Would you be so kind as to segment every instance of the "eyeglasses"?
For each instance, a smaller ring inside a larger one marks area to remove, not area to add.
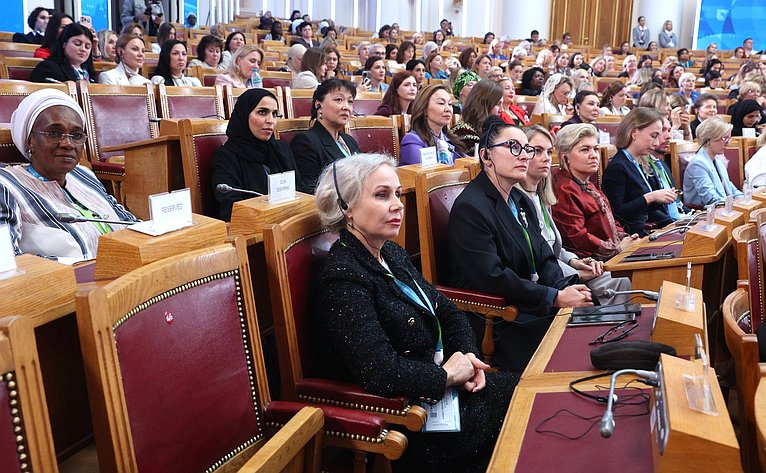
[[[725,144],[729,144],[730,140],[731,140],[731,136],[725,136],[721,138],[720,137],[720,142],[721,141]]]
[[[525,151],[530,157],[530,159],[534,158],[536,151],[535,147],[528,144],[523,146],[518,140],[511,139],[506,141],[494,144],[489,146],[489,148],[502,147],[506,147],[510,150],[511,154],[517,157],[521,155],[522,151]]]
[[[32,133],[38,134],[44,136],[46,140],[52,144],[58,144],[62,142],[65,138],[69,138],[74,144],[83,144],[87,140],[88,136],[86,133],[80,132],[69,133],[65,133],[58,131],[32,131]]]
[[[633,319],[622,322],[612,327],[588,345],[599,345],[618,341],[627,337],[629,333],[638,327],[637,320]]]

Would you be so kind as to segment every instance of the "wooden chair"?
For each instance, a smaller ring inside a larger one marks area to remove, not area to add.
[[[225,115],[223,97],[223,89],[220,85],[209,87],[186,87],[166,86],[161,83],[158,87],[158,98],[160,118],[206,118],[223,120]]]
[[[378,92],[359,92],[355,99],[353,108],[355,113],[362,115],[374,115],[381,104],[382,94]]]
[[[515,103],[524,110],[528,117],[532,117],[534,108],[537,102],[538,98],[537,96],[532,96],[516,95],[515,99]]]
[[[686,168],[689,162],[697,152],[699,148],[699,143],[684,141],[679,142],[675,141],[671,141],[670,145],[671,163],[671,172],[678,188],[683,188],[683,179]]]
[[[189,74],[193,75],[199,79],[203,86],[207,87],[214,86],[217,76],[221,74],[225,73],[225,71],[208,67],[202,66],[196,66],[189,70]]]
[[[275,133],[275,138],[279,140],[287,142],[289,144],[296,135],[306,131],[310,128],[310,118],[295,118],[293,119],[282,119],[277,122]]]
[[[747,163],[759,149],[757,145],[757,138],[742,138],[741,142],[743,153],[743,157],[744,163]]]
[[[263,87],[268,88],[282,87],[284,89],[290,87],[292,82],[292,75],[290,72],[272,71],[261,71],[261,75],[263,82]]]
[[[58,472],[46,400],[41,373],[34,330],[30,318],[23,316],[6,316],[0,319],[0,472]]]
[[[315,90],[305,89],[292,89],[288,87],[284,89],[285,96],[286,114],[287,118],[302,118],[311,116],[312,98]]]
[[[599,145],[599,151],[600,159],[599,170],[597,171],[598,181],[597,185],[600,187],[603,173],[612,157],[617,153],[617,149],[615,145],[610,144],[608,145]]]
[[[91,291],[78,293],[77,314],[101,471],[117,472],[154,471],[172,472],[235,471],[265,443],[265,435],[287,423],[305,404],[271,400],[266,376],[246,248],[241,238],[234,238],[232,242],[167,258],[145,266]],[[321,406],[325,416],[324,445],[358,449],[403,451],[407,439],[398,432],[389,432],[381,416],[329,406]]]
[[[397,121],[395,117],[369,116],[365,117],[353,117],[349,122],[349,134],[354,137],[360,146],[361,152],[366,153],[381,153],[389,155],[395,158],[398,166],[399,159],[400,143],[399,133],[397,125]]]
[[[758,239],[757,226],[751,223],[747,223],[736,228],[732,232],[732,237],[735,242],[735,251],[737,256],[738,274],[738,280],[747,281],[749,280],[748,248],[751,243],[757,245]]]
[[[6,128],[0,129],[0,163],[6,164],[25,163],[29,161],[20,153],[18,149],[12,141],[11,130]]]
[[[485,330],[482,342],[482,352],[486,363],[491,363],[495,345],[493,327],[497,317],[507,321],[513,321],[519,313],[515,307],[506,305],[504,297],[470,290],[447,287],[449,252],[447,238],[447,226],[450,212],[453,204],[470,180],[470,171],[466,169],[420,174],[416,183],[416,195],[422,270],[423,276],[456,304],[460,310],[477,313],[485,318]]]
[[[10,118],[13,112],[22,100],[32,93],[42,89],[57,89],[71,96],[73,99],[77,100],[77,95],[75,83],[70,81],[58,84],[45,83],[47,84],[16,81],[2,81],[0,84],[0,123],[10,123]]]
[[[192,212],[213,217],[218,217],[218,204],[215,199],[210,180],[210,172],[212,161],[215,151],[223,145],[228,139],[226,131],[229,122],[220,120],[195,120],[183,119],[178,122],[179,141],[183,166],[185,186],[190,189],[192,205]]]
[[[31,44],[8,42],[0,42],[0,57],[8,58],[9,57],[15,57],[34,58],[34,51],[40,46],[36,44]]]
[[[728,146],[725,148],[723,153],[727,160],[727,170],[729,178],[736,188],[741,190],[744,182],[744,169],[743,148],[737,145],[732,146]]]
[[[226,109],[225,117],[227,120],[231,118],[232,113],[238,97],[248,89],[244,88],[232,88],[231,85],[227,84],[224,89],[225,103],[225,111]],[[277,97],[278,108],[281,116],[285,117],[285,108],[283,90],[280,86],[273,88],[265,88]]]
[[[762,362],[759,366],[760,372],[760,376],[755,395],[754,405],[755,405],[755,425],[758,448],[759,464],[762,471],[766,471],[766,366]]]
[[[22,80],[29,81],[33,69],[43,60],[39,58],[23,57],[7,57],[2,59],[0,66],[0,79]]]
[[[594,123],[594,124],[600,132],[608,133],[610,136],[610,144],[614,144],[616,140],[617,131],[622,121],[623,116],[619,115],[605,115],[599,117]]]
[[[122,201],[122,189],[121,184],[125,174],[124,157],[120,155],[121,150],[118,145],[158,137],[158,124],[154,121],[157,116],[153,84],[134,86],[95,84],[79,81],[77,85],[79,100],[85,114],[87,123],[88,139],[86,149],[88,159],[96,176],[112,183],[114,196],[118,201]]]
[[[272,302],[274,329],[276,335],[283,396],[289,400],[299,400],[313,403],[337,405],[379,413],[389,422],[406,426],[409,430],[416,431],[421,429],[425,420],[425,411],[419,406],[411,405],[405,397],[386,398],[368,393],[358,386],[319,378],[318,368],[314,362],[314,348],[319,341],[311,331],[308,297],[312,276],[339,235],[323,230],[317,211],[311,211],[291,218],[277,225],[268,225],[264,230],[264,243]]]

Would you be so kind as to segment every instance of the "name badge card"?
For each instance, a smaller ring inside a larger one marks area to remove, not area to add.
[[[130,229],[153,236],[158,236],[176,230],[193,225],[192,216],[190,190],[187,188],[167,193],[162,193],[149,196],[149,207],[151,220],[140,223],[129,227]]]
[[[0,225],[0,280],[16,273],[17,265],[16,267],[15,254],[13,248],[11,236],[9,227],[6,225]]]
[[[268,201],[272,204],[296,198],[295,171],[291,170],[283,173],[268,175],[268,188],[269,186]]]
[[[611,144],[611,138],[609,132],[599,131],[599,144],[602,145],[606,145]]]
[[[742,136],[745,138],[756,138],[756,132],[755,128],[742,128]]]
[[[434,146],[428,147],[420,149],[421,162],[421,166],[433,166],[438,164],[437,155],[437,148]]]
[[[459,407],[459,400],[457,391],[452,385],[446,389],[444,397],[435,404],[422,403],[423,408],[427,411],[427,419],[425,424],[422,429],[422,432],[460,432],[461,426]]]

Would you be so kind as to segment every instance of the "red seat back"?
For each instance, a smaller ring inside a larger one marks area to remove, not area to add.
[[[287,142],[289,144],[295,136],[306,131],[310,128],[308,118],[303,118],[299,119],[285,119],[278,122],[275,134],[275,138],[281,141]]]
[[[291,87],[291,79],[287,78],[263,77],[263,88],[268,88],[283,87],[281,88]]]
[[[180,120],[179,125],[179,138],[184,169],[184,183],[191,190],[192,198],[192,211],[208,216],[217,217],[219,206],[215,199],[213,190],[211,186],[210,171],[214,154],[228,139],[225,133],[227,122],[216,120],[208,120],[201,122],[186,120]]]
[[[389,117],[382,117],[375,116],[371,117],[361,117],[352,119],[349,125],[349,134],[354,137],[360,147],[362,153],[383,153],[394,157],[398,165],[399,157],[399,147],[400,143],[397,124],[395,120]],[[356,102],[354,106],[356,109]]]
[[[727,170],[729,178],[736,188],[741,190],[744,179],[743,171],[742,150],[738,147],[728,147],[724,149],[724,155],[726,159]]]
[[[14,163],[23,163],[28,161],[21,153],[12,141],[11,132],[9,129],[0,129],[0,163],[5,163],[9,164]]]
[[[308,97],[294,97],[291,99],[292,105],[292,109],[293,113],[291,118],[307,118],[311,116],[312,98]],[[356,109],[356,101],[354,106]]]
[[[363,115],[374,115],[379,107],[381,103],[381,99],[363,99],[357,98],[354,102],[353,106],[354,112]]]
[[[161,84],[159,88],[160,98],[160,110],[162,118],[201,118],[224,119],[223,94],[221,86],[188,88],[184,87],[167,87]]]
[[[38,90],[54,88],[72,96],[73,99],[77,100],[76,88],[74,82],[67,82],[59,84],[44,84],[13,81],[0,81],[0,123],[10,123],[11,115],[15,111],[22,100],[32,93]]]
[[[433,246],[433,252],[435,259],[436,279],[435,283],[444,284],[448,281],[449,273],[449,268],[448,264],[449,256],[449,251],[447,233],[449,216],[454,202],[466,187],[467,182],[463,182],[448,186],[440,187],[431,191],[428,195]]]

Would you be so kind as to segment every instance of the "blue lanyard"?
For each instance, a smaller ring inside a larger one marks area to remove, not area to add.
[[[648,192],[652,192],[652,188],[647,179],[643,171],[640,166],[635,159],[629,152],[626,147],[622,149],[622,150],[628,159],[636,168],[647,186]]]
[[[534,253],[526,226],[526,219],[522,209],[522,216],[525,222],[523,225],[519,217],[519,211],[511,196],[509,196],[508,203],[516,220],[523,232],[529,250],[530,258],[529,262],[530,266],[530,274],[532,282],[537,282],[539,278],[538,273],[537,275]]]
[[[336,146],[338,147],[344,156],[344,157],[348,157],[350,156],[349,152],[337,141],[342,139],[343,138],[339,136],[338,140],[336,140],[335,141]]]
[[[40,181],[45,182],[49,181],[48,179],[41,175],[35,170],[31,164],[27,166],[27,168],[28,172],[33,175],[36,179]]]
[[[437,365],[441,365],[443,358],[444,348],[443,350],[442,332],[439,319],[436,315],[430,300],[417,282],[414,277],[412,278],[415,285],[420,293],[420,296],[409,286],[395,277],[392,273],[388,272],[387,275],[392,278],[401,291],[410,299],[432,315],[437,325],[438,336],[436,350],[434,356],[434,361]]]

